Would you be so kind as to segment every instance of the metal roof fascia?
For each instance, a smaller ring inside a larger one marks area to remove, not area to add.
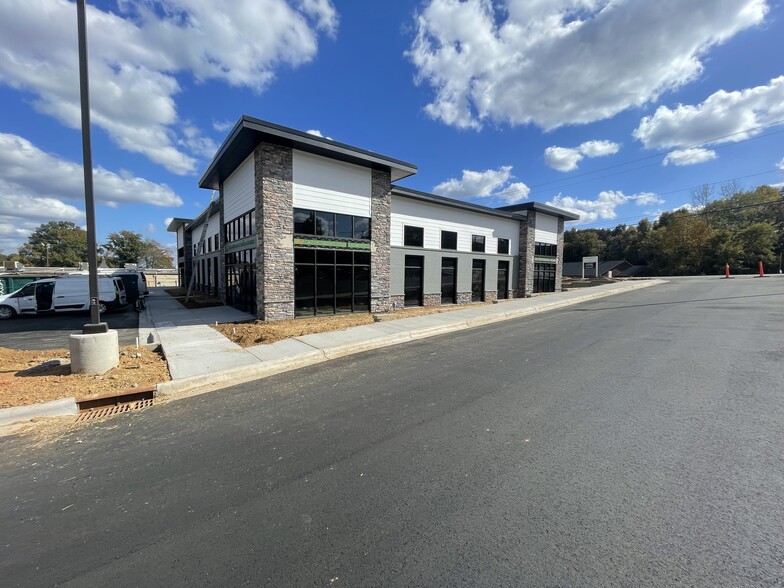
[[[199,181],[199,187],[204,188],[218,189],[220,165],[224,158],[231,155],[231,148],[235,147],[239,151],[234,157],[237,166],[247,157],[265,136],[277,139],[275,142],[327,157],[366,167],[390,169],[393,182],[416,173],[418,169],[415,165],[345,144],[315,136],[307,133],[244,115],[242,116],[220,148]],[[247,145],[241,145],[243,135],[248,135]],[[224,169],[224,173],[231,173]]]
[[[519,204],[500,207],[497,209],[511,212],[512,211],[521,211],[519,212],[530,210],[559,217],[565,220],[579,220],[580,216],[567,210],[536,202],[527,202]]]
[[[392,194],[399,196],[427,202],[432,204],[452,207],[473,212],[495,216],[512,220],[519,220],[524,219],[526,215],[484,206],[419,191],[408,188],[404,188],[392,185]]]

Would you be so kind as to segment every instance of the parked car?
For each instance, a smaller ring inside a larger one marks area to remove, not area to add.
[[[51,312],[69,312],[90,310],[89,283],[87,275],[69,275],[64,277],[38,280],[27,284],[14,292],[0,297],[0,320],[12,318],[18,314],[31,314]],[[125,287],[121,278],[113,276],[98,276],[98,308],[101,314],[124,306],[127,302]]]

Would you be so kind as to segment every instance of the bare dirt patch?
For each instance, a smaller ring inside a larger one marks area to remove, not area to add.
[[[164,291],[171,296],[188,309],[195,309],[212,307],[224,305],[222,301],[215,296],[205,294],[196,292],[192,292],[186,304],[186,299],[187,289],[182,287],[166,288]]]
[[[22,351],[0,347],[0,408],[26,405],[69,397],[86,398],[98,395],[152,386],[170,379],[167,363],[161,353],[141,347],[137,350],[134,346],[121,347],[120,365],[100,376],[70,373],[70,356],[68,350]]]
[[[270,344],[285,339],[311,334],[344,330],[349,328],[381,321],[393,320],[436,313],[440,313],[469,308],[468,304],[457,306],[424,308],[426,307],[408,308],[382,314],[357,314],[331,315],[320,317],[309,317],[268,322],[258,321],[220,324],[211,326],[232,341],[242,347],[247,347],[264,344]]]

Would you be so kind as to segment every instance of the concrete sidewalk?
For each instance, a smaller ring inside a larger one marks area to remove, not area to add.
[[[375,323],[345,330],[301,336],[267,345],[261,345],[243,349],[213,329],[209,324],[251,320],[253,316],[228,307],[217,307],[189,310],[159,288],[151,288],[146,310],[140,315],[139,330],[140,342],[147,344],[161,344],[173,379],[158,386],[159,394],[180,394],[196,390],[203,391],[249,381],[316,363],[360,352],[560,308],[599,298],[660,284],[666,280],[651,279],[618,283],[479,306],[468,306],[459,310]]]

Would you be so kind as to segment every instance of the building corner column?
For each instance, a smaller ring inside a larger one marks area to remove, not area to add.
[[[536,212],[528,209],[526,221],[520,221],[519,256],[518,288],[519,296],[524,297],[531,297],[533,293],[534,277],[535,230],[536,220]]]
[[[256,285],[257,317],[262,320],[278,320],[294,318],[294,262],[293,239],[293,152],[291,148],[261,142],[256,148],[254,154],[256,226],[257,249],[256,254]]]
[[[558,292],[562,291],[563,275],[564,240],[564,229],[565,223],[563,218],[558,218],[557,250],[556,273],[555,280],[555,291]]]
[[[372,313],[391,311],[390,297],[391,269],[391,177],[388,171],[372,170],[371,187],[371,250],[370,309]]]

